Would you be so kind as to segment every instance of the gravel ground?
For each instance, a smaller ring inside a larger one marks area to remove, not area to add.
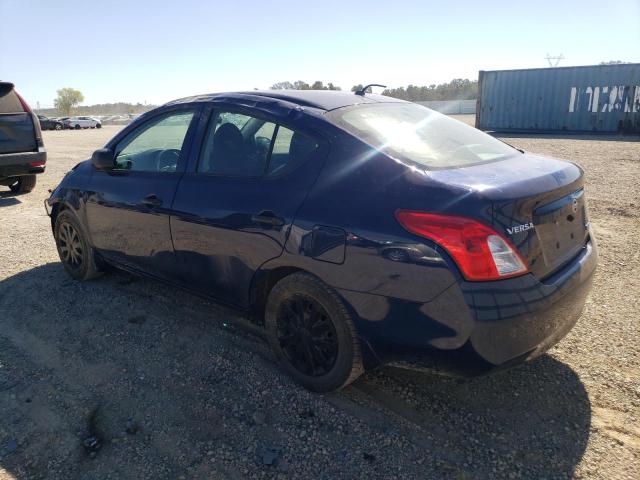
[[[372,371],[338,394],[320,395],[305,391],[280,372],[263,340],[232,325],[239,314],[169,287],[122,273],[110,273],[91,283],[73,282],[60,265],[42,202],[66,171],[117,132],[118,126],[99,130],[43,132],[49,155],[47,171],[31,194],[15,196],[2,189],[0,201],[0,479],[143,478],[565,478],[638,479],[640,474],[640,338],[638,326],[640,206],[640,144],[637,139],[528,137],[504,139],[519,148],[573,160],[586,170],[589,207],[600,249],[601,260],[594,289],[583,316],[571,333],[547,354],[532,363],[483,378],[459,381],[388,368]],[[102,447],[92,456],[82,443],[96,436]]]

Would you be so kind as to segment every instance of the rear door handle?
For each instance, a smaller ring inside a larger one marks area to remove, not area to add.
[[[141,200],[142,201],[140,202],[149,207],[158,206],[162,205],[162,200],[154,194],[150,194]]]
[[[285,222],[283,218],[277,216],[271,211],[262,211],[257,215],[253,215],[251,218],[252,222],[259,223],[271,226],[283,226]]]

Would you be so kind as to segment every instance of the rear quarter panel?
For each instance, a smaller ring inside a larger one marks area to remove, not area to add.
[[[435,245],[404,230],[395,219],[395,212],[398,208],[417,209],[436,209],[449,192],[440,191],[436,188],[432,191],[413,184],[411,178],[414,173],[404,165],[382,155],[356,139],[336,128],[332,134],[333,140],[329,157],[317,181],[297,214],[283,255],[273,263],[295,266],[314,273],[329,285],[335,288],[405,299],[417,302],[428,302],[456,281],[448,266],[434,249]],[[344,255],[336,255],[333,250],[329,256],[316,256],[307,244],[319,227],[344,231]]]

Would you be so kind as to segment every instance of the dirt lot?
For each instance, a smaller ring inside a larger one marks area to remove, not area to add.
[[[101,130],[43,132],[50,162],[33,193],[16,197],[3,188],[0,201],[0,479],[141,478],[549,478],[640,478],[640,340],[638,299],[640,295],[640,144],[637,139],[583,138],[509,138],[505,141],[526,150],[574,160],[586,170],[588,201],[601,255],[594,289],[583,316],[574,330],[545,356],[528,365],[480,379],[459,381],[388,368],[368,374],[340,393],[321,396],[304,391],[278,370],[261,339],[230,325],[236,313],[157,283],[114,272],[88,284],[72,281],[60,266],[42,201],[67,170],[106,142],[120,127],[106,127]],[[92,434],[101,438],[103,447],[90,459],[81,443]]]

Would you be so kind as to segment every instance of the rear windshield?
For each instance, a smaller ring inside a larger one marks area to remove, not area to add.
[[[416,104],[405,103],[355,105],[326,112],[326,118],[377,149],[394,158],[411,161],[429,169],[448,168],[466,166],[502,159],[518,154],[517,150],[490,136],[468,125]]]
[[[0,83],[0,113],[13,113],[24,112],[22,105],[15,92],[12,85],[4,83]]]

